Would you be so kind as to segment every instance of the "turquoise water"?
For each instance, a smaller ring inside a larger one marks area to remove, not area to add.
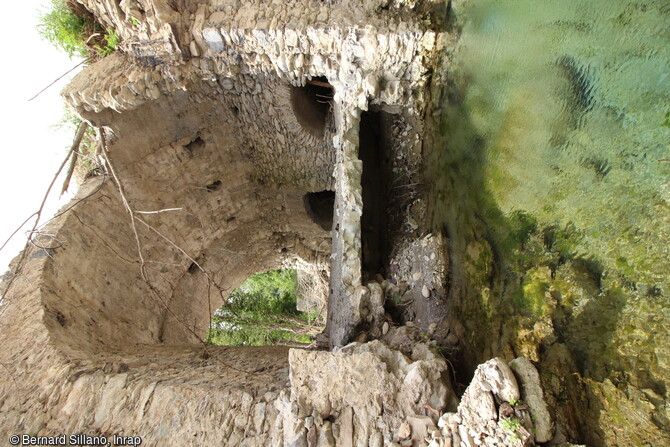
[[[670,262],[670,163],[658,160],[670,158],[670,128],[662,126],[670,108],[670,3],[666,0],[472,0],[453,2],[453,9],[462,27],[462,35],[449,67],[452,94],[447,104],[446,137],[449,144],[441,162],[459,171],[453,182],[464,184],[464,189],[485,190],[485,199],[480,192],[443,190],[443,194],[462,195],[456,206],[466,207],[466,201],[491,201],[506,217],[518,210],[537,218],[540,224],[574,228],[576,250],[635,281],[652,285],[668,285]]]

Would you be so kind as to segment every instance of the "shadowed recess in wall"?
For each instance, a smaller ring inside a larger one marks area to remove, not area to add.
[[[334,88],[330,85],[325,77],[316,77],[307,81],[305,86],[301,87],[291,87],[290,96],[292,110],[299,124],[308,132],[318,138],[323,138],[329,117],[331,114],[331,105],[334,94]]]
[[[204,140],[199,136],[196,136],[192,141],[187,144],[183,146],[184,149],[189,155],[193,155],[193,153],[203,148],[204,148],[205,144]]]
[[[333,214],[335,198],[335,191],[325,190],[324,191],[314,192],[306,194],[303,199],[305,210],[311,219],[325,230],[329,231],[332,229],[333,221]]]
[[[391,176],[390,145],[388,139],[390,124],[393,120],[393,114],[381,111],[370,111],[361,113],[359,157],[363,164],[363,169],[361,182],[363,191],[363,211],[361,219],[362,245],[362,263],[363,273],[367,273],[372,278],[376,273],[385,274],[388,262],[390,251],[388,244],[390,237],[387,224],[388,218],[388,189]]]

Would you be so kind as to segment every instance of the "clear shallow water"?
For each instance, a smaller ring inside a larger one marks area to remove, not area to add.
[[[472,365],[493,355],[523,355],[538,363],[541,370],[552,371],[551,352],[560,345],[549,341],[554,334],[575,362],[574,372],[566,360],[559,372],[567,377],[581,377],[590,402],[555,402],[555,408],[575,415],[585,445],[666,445],[670,426],[665,405],[651,406],[648,414],[629,425],[627,415],[639,413],[641,390],[652,390],[664,401],[670,388],[670,193],[670,162],[660,160],[670,158],[670,127],[663,125],[670,107],[670,0],[454,0],[452,5],[461,34],[456,48],[446,53],[447,64],[439,131],[442,144],[431,155],[431,211],[435,227],[444,230],[449,240],[449,295],[452,314],[465,327],[463,357],[458,362]],[[561,388],[548,392],[561,395]]]
[[[536,216],[543,225],[573,225],[579,235],[576,250],[639,282],[668,285],[670,261],[670,162],[658,161],[670,157],[670,128],[662,126],[670,106],[670,3],[666,0],[472,0],[453,2],[454,11],[464,26],[458,48],[451,57],[450,76],[453,86],[446,112],[448,148],[441,162],[457,170],[465,191],[450,191],[461,196],[461,205],[470,199],[477,200],[475,192],[465,190],[482,188],[506,216],[518,210]]]

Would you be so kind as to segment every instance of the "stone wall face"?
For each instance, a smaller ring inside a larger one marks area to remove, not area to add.
[[[288,87],[268,82],[263,107],[256,109],[235,93],[220,97],[218,84],[201,81],[188,93],[179,91],[110,118],[107,112],[84,111],[85,116],[105,128],[110,137],[110,159],[127,193],[128,200],[136,211],[174,210],[156,214],[142,214],[142,220],[155,227],[154,231],[139,223],[141,235],[148,238],[144,243],[145,255],[153,267],[147,272],[165,291],[170,308],[155,336],[166,342],[188,342],[191,337],[172,313],[183,315],[192,329],[202,336],[205,332],[213,310],[221,306],[228,293],[253,273],[292,264],[300,258],[310,261],[327,257],[329,252],[329,234],[308,216],[302,198],[308,191],[332,189],[332,148],[323,140],[317,140],[297,126],[288,109],[279,116],[295,128],[281,127],[284,144],[271,145],[262,139],[277,131],[267,110],[287,105]],[[207,280],[202,272],[189,270],[194,259],[227,291],[223,293],[207,291]],[[129,220],[122,208],[115,225],[120,224],[132,238]],[[169,238],[186,251],[191,260],[169,245],[163,237]],[[131,258],[135,257],[136,248],[126,247],[122,252]],[[267,120],[262,132],[250,124],[260,125]]]
[[[332,309],[347,309],[356,286],[361,284],[361,248],[360,219],[362,214],[361,177],[362,165],[358,156],[358,135],[361,111],[372,104],[416,114],[420,113],[428,73],[427,64],[436,40],[436,32],[422,28],[414,14],[400,17],[378,4],[351,1],[334,6],[326,2],[215,2],[177,11],[166,5],[125,3],[119,7],[106,3],[89,5],[104,20],[124,29],[137,61],[147,61],[146,55],[151,55],[150,63],[140,64],[126,60],[100,62],[100,71],[81,75],[63,92],[70,104],[90,120],[92,112],[103,112],[108,108],[122,112],[182,89],[188,91],[190,100],[202,101],[206,98],[219,98],[233,111],[232,116],[224,112],[226,121],[240,123],[237,133],[243,142],[242,148],[254,165],[253,179],[265,184],[305,186],[314,191],[329,189],[336,190],[331,271]],[[330,124],[322,141],[303,129],[291,109],[289,88],[303,86],[313,77],[324,77],[333,87],[334,94],[330,104]],[[340,345],[351,339],[355,323],[352,315],[331,313],[328,324],[332,344]],[[179,22],[175,17],[189,21],[190,27],[156,26],[156,17]],[[180,51],[173,45],[167,53],[154,47],[159,42],[179,42]],[[125,21],[131,16],[141,23],[130,28]],[[309,164],[295,169],[300,160]]]
[[[348,308],[355,289],[361,282],[361,164],[358,154],[358,136],[361,112],[373,104],[419,116],[422,112],[429,62],[438,34],[424,27],[418,14],[408,11],[432,8],[431,3],[395,2],[391,5],[380,2],[245,2],[228,1],[188,6],[159,2],[88,3],[104,21],[124,29],[128,53],[135,56],[136,63],[103,61],[99,65],[118,63],[117,75],[107,76],[110,66],[96,73],[80,75],[64,93],[71,105],[91,120],[90,112],[101,112],[108,108],[118,111],[130,110],[183,88],[194,101],[217,97],[232,107],[233,113],[227,120],[240,123],[238,134],[254,167],[253,178],[264,184],[305,186],[314,191],[332,189],[336,191],[331,272],[332,310]],[[333,88],[328,125],[323,141],[311,135],[290,112],[289,86],[300,87],[317,76],[326,79]],[[352,315],[331,313],[328,325],[332,344],[341,345],[351,339],[355,323]],[[310,161],[309,169],[296,169],[294,162]],[[157,26],[159,20],[166,20],[171,26]]]

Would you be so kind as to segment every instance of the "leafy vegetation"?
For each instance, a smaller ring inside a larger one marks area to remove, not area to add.
[[[516,432],[519,428],[520,428],[521,424],[519,419],[515,417],[511,417],[509,418],[500,420],[499,425],[505,430],[512,433]]]
[[[516,417],[512,417],[505,419],[501,419],[498,424],[506,431],[511,434],[509,437],[511,441],[515,441],[519,440],[518,434],[517,432],[521,426],[521,421]]]
[[[313,325],[313,316],[296,310],[297,275],[295,270],[272,270],[267,272],[253,275],[229,296],[230,307],[224,306],[215,312],[208,335],[208,343],[216,345],[252,345],[256,346],[281,344],[287,342],[310,343],[319,329]]]
[[[96,49],[99,56],[104,57],[112,53],[117,49],[120,42],[120,37],[115,30],[107,30],[104,40],[105,41],[104,45],[95,45],[94,48]]]
[[[41,36],[56,47],[68,54],[70,58],[81,57],[95,60],[108,55],[115,51],[119,43],[119,35],[113,30],[107,30],[99,23],[95,19],[93,15],[80,5],[70,1],[62,0],[52,0],[51,10],[41,15],[39,19],[38,31]]]

